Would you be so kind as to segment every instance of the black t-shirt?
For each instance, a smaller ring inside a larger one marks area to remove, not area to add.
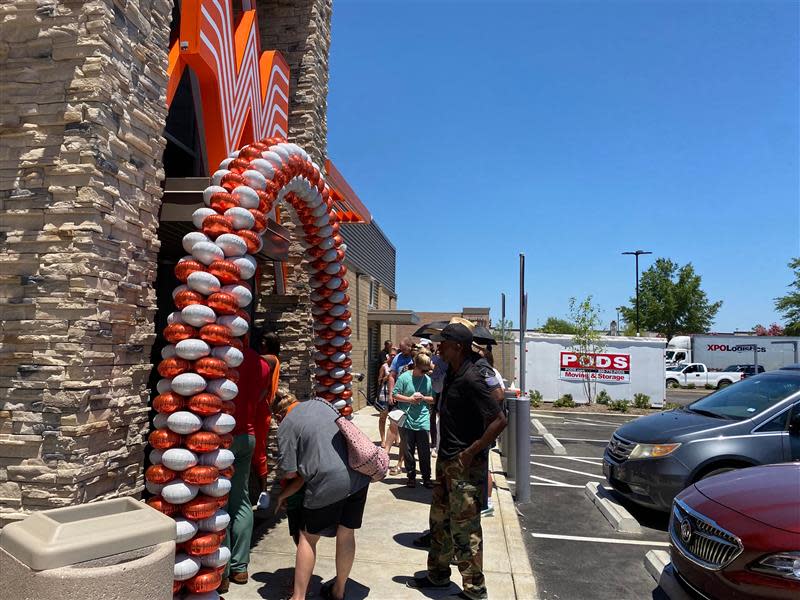
[[[483,436],[487,426],[500,412],[500,407],[493,397],[481,369],[468,357],[456,373],[447,372],[439,408],[440,420],[440,441],[438,456],[446,461],[453,458]]]

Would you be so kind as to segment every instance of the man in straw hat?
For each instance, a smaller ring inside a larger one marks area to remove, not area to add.
[[[450,584],[450,561],[454,558],[462,575],[463,591],[454,597],[471,600],[483,600],[488,598],[482,566],[482,534],[480,518],[488,456],[487,449],[507,424],[505,416],[489,388],[481,369],[476,365],[471,349],[473,334],[463,323],[451,323],[431,339],[440,343],[440,354],[449,366],[440,401],[440,438],[435,483],[430,514],[431,544],[428,555],[426,576],[409,579],[406,586],[417,589],[447,588]]]

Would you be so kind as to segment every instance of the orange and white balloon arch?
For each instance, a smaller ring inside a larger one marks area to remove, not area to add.
[[[292,206],[302,224],[312,292],[314,327],[315,392],[346,416],[352,412],[351,333],[345,246],[330,194],[322,173],[303,149],[276,137],[250,144],[223,160],[203,193],[204,205],[191,216],[197,230],[184,235],[183,247],[189,254],[176,263],[175,274],[182,284],[172,292],[176,310],[170,314],[163,335],[167,342],[157,369],[161,376],[152,408],[157,411],[149,441],[153,449],[145,476],[148,491],[153,494],[147,504],[176,519],[177,548],[173,593],[214,594],[231,554],[222,544],[230,517],[225,511],[231,486],[234,457],[231,450],[238,376],[251,317],[245,310],[254,299],[254,292],[246,282],[256,271],[255,255],[260,251],[269,213],[276,203],[285,202]]]

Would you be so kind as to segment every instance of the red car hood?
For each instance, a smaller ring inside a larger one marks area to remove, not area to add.
[[[704,496],[736,512],[770,526],[800,534],[800,464],[787,463],[748,468],[730,472],[697,482],[695,486]]]

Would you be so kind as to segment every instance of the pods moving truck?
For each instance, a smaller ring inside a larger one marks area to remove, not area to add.
[[[711,335],[675,336],[668,342],[665,353],[666,363],[671,366],[680,363],[704,363],[710,371],[723,370],[730,365],[754,363],[754,344],[757,350],[758,364],[768,371],[777,369],[795,362],[795,349],[800,343],[800,337],[772,336]]]

